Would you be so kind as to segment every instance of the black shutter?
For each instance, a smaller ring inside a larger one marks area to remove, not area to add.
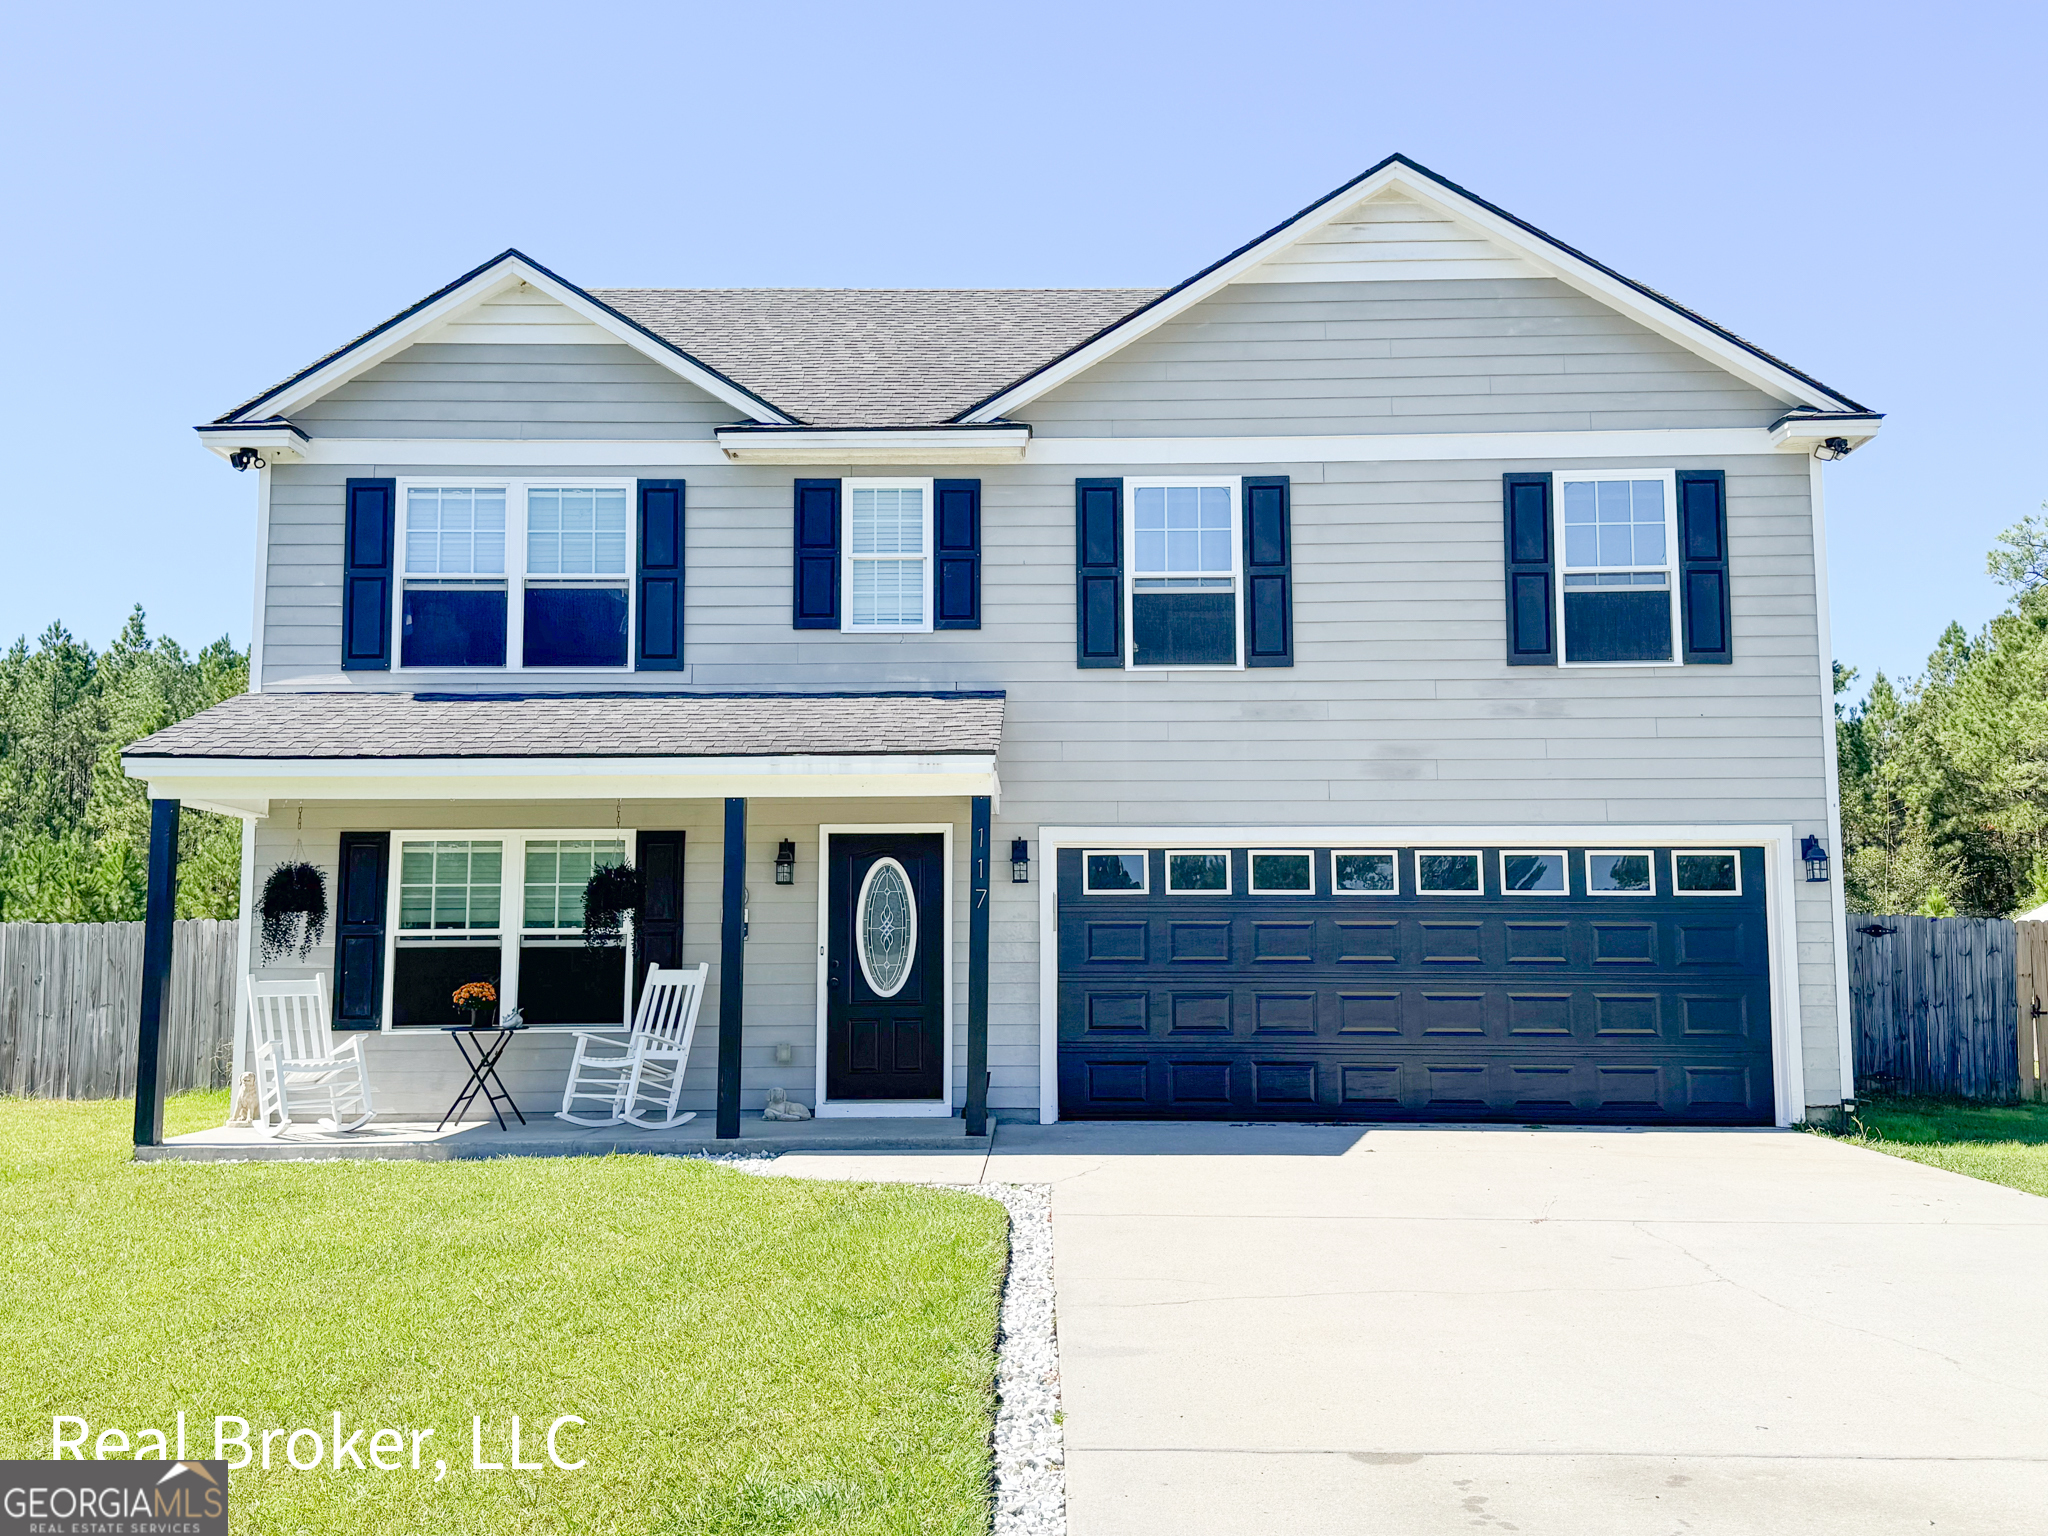
[[[981,482],[977,480],[937,480],[934,484],[934,520],[936,555],[934,629],[979,629],[981,621]]]
[[[386,832],[343,832],[340,837],[333,1001],[333,1027],[338,1030],[375,1030],[382,1027],[384,1002],[385,930],[390,834]]]
[[[1120,668],[1124,666],[1123,614],[1122,515],[1123,480],[1119,479],[1078,479],[1076,483],[1077,582],[1077,666],[1081,668]]]
[[[1503,476],[1506,595],[1507,659],[1509,665],[1556,665],[1557,659],[1556,631],[1554,622],[1552,480],[1548,473],[1508,473]]]
[[[1725,481],[1722,470],[1677,472],[1683,642],[1683,661],[1688,664],[1730,664],[1732,660]]]
[[[391,663],[390,633],[393,597],[396,479],[349,479],[345,481],[345,505],[342,666],[344,670],[389,670]]]
[[[639,915],[633,991],[636,1006],[649,964],[669,970],[682,966],[684,845],[685,835],[682,831],[643,831],[638,834],[635,861],[642,880],[643,896]]]
[[[636,670],[680,670],[683,666],[685,555],[685,481],[643,479],[638,482],[638,628],[634,663]]]
[[[1245,629],[1244,656],[1246,667],[1292,667],[1292,645],[1290,480],[1286,476],[1243,478],[1245,572],[1244,619]]]
[[[841,481],[801,478],[795,482],[795,507],[792,624],[796,629],[836,629],[840,627],[840,603]]]

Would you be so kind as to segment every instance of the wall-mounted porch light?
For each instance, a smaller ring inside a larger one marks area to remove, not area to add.
[[[1801,856],[1806,872],[1806,881],[1814,883],[1826,883],[1829,878],[1829,854],[1816,835],[1807,835],[1801,841]]]
[[[1013,883],[1028,883],[1030,876],[1030,854],[1028,840],[1023,838],[1013,839],[1010,858]]]
[[[775,871],[774,880],[777,885],[793,885],[796,855],[795,843],[789,839],[782,839],[778,845],[774,867]]]

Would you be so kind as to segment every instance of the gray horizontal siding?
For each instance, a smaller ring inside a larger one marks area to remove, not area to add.
[[[298,412],[291,419],[315,436],[384,438],[679,439],[710,437],[715,427],[744,417],[663,366],[620,344],[421,343],[378,365]]]
[[[1802,831],[1825,828],[1825,700],[1819,660],[1806,460],[1791,455],[1640,463],[1642,467],[1721,468],[1728,473],[1736,663],[1728,667],[1586,670],[1505,667],[1500,558],[1500,475],[1504,470],[1576,467],[1537,461],[1245,464],[1218,473],[1287,473],[1293,477],[1298,664],[1277,672],[1145,674],[1076,670],[1073,661],[1073,472],[1024,465],[984,468],[984,629],[931,635],[851,636],[789,629],[790,482],[809,471],[755,466],[643,466],[633,473],[688,481],[687,670],[681,674],[549,676],[549,687],[1003,687],[1008,693],[998,843],[1046,824],[1791,822]],[[346,476],[489,473],[387,464],[273,469],[265,686],[477,687],[479,674],[338,673],[341,488]],[[1019,1110],[1036,1103],[1036,965],[1029,954],[996,966],[994,1103]],[[796,915],[786,957],[763,945],[758,878],[748,1029],[805,1028],[813,915]],[[1823,887],[1796,893],[1818,951],[1803,962],[1811,1094],[1817,1103],[1834,1096],[1833,979]],[[811,803],[757,804],[757,839],[773,817],[799,841],[801,880],[819,821],[930,820],[932,805],[824,813]],[[1035,951],[1035,891],[997,885],[997,942]],[[715,881],[715,822],[692,819],[692,878]],[[716,894],[708,886],[690,920],[715,944]]]
[[[1016,412],[1042,436],[1124,436],[1318,434],[1741,427],[1767,424],[1784,406],[1674,343],[1552,278],[1232,285]]]

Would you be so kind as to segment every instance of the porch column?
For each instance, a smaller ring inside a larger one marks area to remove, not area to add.
[[[965,1134],[972,1136],[987,1134],[988,1063],[987,1044],[990,924],[991,797],[980,795],[972,797],[971,824],[971,884],[969,938]]]
[[[737,796],[725,800],[719,1022],[717,1072],[717,1138],[736,1139],[740,1133],[741,1057],[743,1038],[746,852],[747,801]]]
[[[164,1002],[173,960],[180,802],[172,799],[154,799],[151,808],[135,1098],[134,1145],[157,1146],[164,1140],[160,1050]]]

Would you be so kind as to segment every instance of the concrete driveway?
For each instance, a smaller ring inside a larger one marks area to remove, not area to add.
[[[983,1171],[992,1180],[1052,1183],[1071,1531],[1077,1536],[1305,1531],[1401,1536],[1490,1531],[1547,1536],[2018,1532],[2048,1528],[2048,1382],[2041,1329],[2048,1316],[2048,1201],[1797,1133],[1076,1125],[1002,1128]],[[893,1163],[893,1176],[973,1178],[977,1156]],[[882,1159],[818,1158],[815,1171],[885,1176]]]

